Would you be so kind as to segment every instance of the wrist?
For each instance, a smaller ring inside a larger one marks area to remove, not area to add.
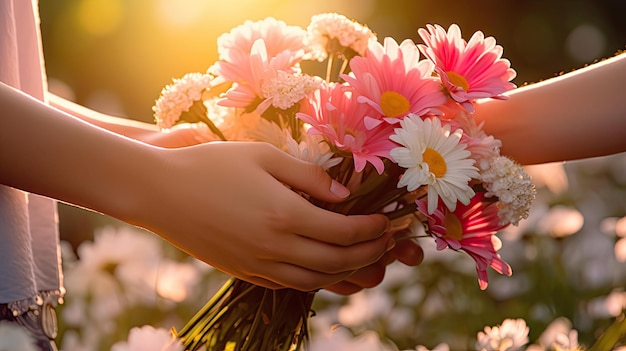
[[[85,195],[85,198],[93,198],[94,203],[91,208],[97,211],[133,225],[145,227],[148,215],[152,218],[150,206],[154,201],[163,183],[164,155],[167,150],[132,141],[129,141],[129,147],[112,153],[108,156],[111,157],[109,170],[102,170],[97,180],[92,193]]]

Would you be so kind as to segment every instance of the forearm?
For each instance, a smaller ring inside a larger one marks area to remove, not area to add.
[[[506,101],[494,100],[484,100],[477,104],[475,116],[477,120],[485,122],[484,130],[503,142],[502,153],[511,157],[522,164],[530,164],[569,160],[606,155],[626,151],[626,139],[623,134],[626,129],[626,96],[623,85],[626,80],[626,53],[572,72],[538,83],[518,88],[509,93],[510,99]]]
[[[3,115],[0,119],[0,182],[6,185],[50,197],[111,215],[116,217],[122,213],[132,213],[136,195],[140,190],[142,182],[129,181],[135,179],[149,179],[151,175],[146,170],[155,169],[156,149],[95,127],[69,116],[1,83],[0,85],[0,103]]]
[[[83,120],[89,123],[121,135],[137,140],[144,141],[151,138],[158,130],[157,126],[153,124],[145,123],[129,119],[107,115],[87,108],[70,101],[49,92],[46,96],[49,104],[58,109]]]
[[[181,126],[171,130],[167,133],[161,132],[155,124],[146,123],[130,119],[111,116],[89,109],[55,95],[48,93],[47,98],[50,105],[58,109],[89,123],[117,134],[149,144],[160,147],[173,148],[193,145],[210,140],[210,133],[200,128],[194,128],[189,125]]]

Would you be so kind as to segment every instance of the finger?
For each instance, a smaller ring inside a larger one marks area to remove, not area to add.
[[[326,274],[314,271],[290,264],[278,263],[271,266],[265,275],[261,272],[249,277],[248,280],[254,283],[260,282],[264,286],[272,288],[271,286],[278,286],[282,288],[289,288],[302,291],[312,291],[317,290],[326,286],[337,284],[353,274],[353,270],[331,274]]]
[[[283,192],[275,191],[274,193],[279,203],[286,204],[287,220],[279,221],[292,226],[284,228],[285,232],[297,233],[317,240],[340,245],[349,245],[355,243],[374,239],[383,234],[390,226],[390,221],[384,215],[354,216],[347,216],[316,207],[305,199],[294,192]],[[333,181],[320,167],[297,159],[268,144],[258,143],[262,146],[259,151],[263,157],[262,165],[269,173],[281,182],[306,192],[317,198],[327,201],[333,199],[342,201],[342,198],[332,193],[332,189],[340,185]]]
[[[372,264],[380,260],[383,255],[395,245],[395,241],[390,233],[377,239],[348,246],[341,246],[329,244],[297,235],[286,235],[280,240],[264,244],[262,254],[257,257],[267,262],[281,262],[325,274],[335,274],[347,271],[353,271]]]
[[[285,288],[285,286],[276,283],[270,280],[261,277],[253,276],[250,276],[246,277],[238,277],[238,278],[253,284],[270,289],[275,290]]]
[[[424,253],[422,247],[413,239],[404,239],[400,240],[396,240],[396,246],[390,251],[395,257],[398,260],[404,264],[410,266],[417,266],[423,261],[424,257]],[[395,237],[397,238],[400,236],[396,235]]]
[[[352,215],[348,216],[323,209],[315,206],[304,199],[300,201],[294,201],[292,206],[288,209],[291,218],[299,218],[299,221],[290,221],[291,225],[289,228],[283,228],[289,232],[294,232],[306,237],[328,243],[345,246],[372,240],[378,238],[388,231],[390,224],[389,219],[385,216],[380,214],[366,215]]]
[[[364,288],[360,286],[347,281],[343,281],[326,287],[324,289],[335,293],[341,295],[351,295],[360,291]]]
[[[345,281],[352,284],[356,285],[362,288],[371,288],[381,283],[384,278],[386,270],[386,265],[380,259],[380,261],[358,270],[348,277]]]
[[[304,192],[319,200],[330,202],[338,202],[346,199],[349,194],[349,190],[344,186],[333,180],[321,166],[306,162],[296,158],[274,147],[270,147],[267,151],[262,165],[265,169],[269,173],[277,179],[293,188]]]
[[[394,257],[389,251],[377,262],[371,265],[356,271],[345,280],[336,284],[324,288],[328,290],[343,295],[348,295],[353,294],[365,288],[371,288],[381,283],[384,278],[387,264],[394,261]]]

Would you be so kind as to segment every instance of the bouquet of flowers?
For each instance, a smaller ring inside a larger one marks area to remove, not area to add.
[[[392,218],[422,223],[426,233],[436,241],[438,250],[447,248],[468,253],[475,261],[480,289],[487,288],[487,269],[491,267],[500,274],[511,275],[511,268],[498,254],[500,243],[495,234],[500,230],[525,218],[535,194],[530,178],[518,164],[499,153],[501,141],[485,133],[473,117],[475,100],[486,98],[504,99],[503,93],[514,88],[515,72],[494,39],[477,32],[467,41],[462,38],[460,28],[454,24],[446,30],[438,25],[429,25],[417,31],[424,43],[419,45],[408,39],[399,43],[388,37],[381,43],[369,28],[338,13],[315,15],[306,29],[271,18],[255,22],[248,21],[218,38],[219,59],[204,73],[189,73],[164,88],[153,109],[158,126],[165,131],[179,123],[196,123],[199,128],[207,128],[215,141],[266,141],[294,156],[319,165],[352,191],[350,197],[340,204],[323,203],[305,194],[300,194],[319,206],[344,214],[382,213]],[[271,290],[233,278],[181,329],[173,332],[189,350],[295,350],[301,348],[307,336],[307,323],[315,293],[289,289]]]

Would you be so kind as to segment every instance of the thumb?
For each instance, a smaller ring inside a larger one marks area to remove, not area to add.
[[[272,151],[266,155],[263,166],[265,170],[277,179],[295,189],[302,191],[319,200],[330,202],[339,202],[345,200],[350,194],[349,190],[344,186],[330,177],[326,171],[321,166],[301,160],[276,148],[272,148]]]

